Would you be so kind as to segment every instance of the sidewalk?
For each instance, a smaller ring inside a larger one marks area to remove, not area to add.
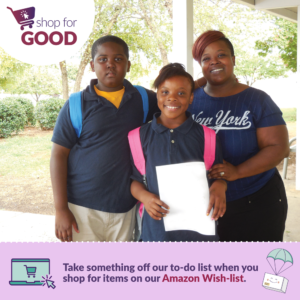
[[[55,221],[54,216],[6,211],[0,211],[0,242],[57,242],[54,231],[54,225]],[[284,180],[284,182],[286,189],[288,201],[288,216],[286,224],[286,230],[284,236],[284,241],[296,241],[300,242],[300,226],[299,222],[300,216],[300,191],[295,191],[295,180]]]
[[[0,242],[53,242],[58,241],[55,236],[54,230],[55,218],[54,216],[43,215],[18,212],[4,211],[0,211]]]

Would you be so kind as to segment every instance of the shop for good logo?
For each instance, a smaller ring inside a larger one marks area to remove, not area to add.
[[[21,26],[21,30],[24,30],[25,25],[26,26],[30,26],[28,27],[32,28],[32,24],[34,24],[34,22],[33,20],[35,16],[35,7],[30,7],[26,9],[24,9],[13,11],[13,9],[9,7],[6,7],[11,10],[16,20]]]
[[[26,45],[33,45],[35,41],[35,43],[42,46],[48,43],[48,41],[53,45],[60,45],[64,41],[64,45],[72,45],[76,43],[77,37],[76,33],[70,31],[64,32],[64,35],[58,31],[53,31],[49,36],[45,31],[40,31],[35,34],[32,32],[28,31],[23,33],[21,38],[23,43]],[[14,16],[17,21],[21,26],[21,30],[24,30],[25,25],[31,28],[34,23],[33,19],[35,15],[35,7],[32,7],[25,9],[14,11],[10,7],[6,7],[11,10]],[[60,26],[60,21],[58,20],[53,21],[53,20],[48,21],[48,22],[42,19],[38,24],[39,26],[43,26],[42,23],[45,22],[48,26],[56,28]],[[64,17],[64,25],[68,21]],[[71,21],[74,26],[76,21]],[[55,39],[57,36],[59,40],[55,41]],[[72,40],[69,39],[70,36],[72,36]],[[40,41],[40,37],[42,37],[42,41]],[[35,37],[29,37],[27,36],[33,36]]]
[[[29,0],[2,0],[0,6],[0,27],[8,30],[1,30],[0,35],[0,45],[8,54],[17,59],[27,63],[38,65],[44,65],[58,63],[69,58],[78,52],[88,38],[92,30],[94,18],[94,0],[87,0],[83,2],[78,0],[53,0],[49,1]]]

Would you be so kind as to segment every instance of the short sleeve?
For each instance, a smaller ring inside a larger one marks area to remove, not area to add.
[[[131,161],[132,171],[132,175],[130,177],[132,181],[135,180],[141,183],[143,183],[143,177],[137,169],[135,165],[133,160],[132,153],[130,153]]]
[[[64,147],[70,149],[76,144],[78,139],[70,119],[69,108],[69,101],[66,101],[66,102],[62,108],[58,116],[55,127],[54,126],[53,136],[51,140],[52,142]]]
[[[146,121],[146,123],[152,120],[155,113],[160,111],[157,104],[157,100],[156,93],[150,90],[146,90],[148,95],[149,103],[149,110],[148,115]]]
[[[254,121],[257,129],[258,128],[267,127],[281,125],[286,125],[286,124],[282,117],[282,113],[278,106],[276,104],[271,98],[270,96],[265,93],[262,92],[260,104],[260,106],[258,105],[254,108],[257,110],[255,114],[256,117]]]

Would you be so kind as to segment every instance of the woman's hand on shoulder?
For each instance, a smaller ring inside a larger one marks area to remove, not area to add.
[[[235,166],[224,160],[223,159],[223,164],[217,164],[212,167],[209,171],[208,179],[223,179],[229,181],[233,181],[239,179],[239,177],[238,168]]]

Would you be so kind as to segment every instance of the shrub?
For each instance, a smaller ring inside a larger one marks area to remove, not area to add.
[[[5,98],[7,99],[0,100],[0,137],[5,137],[3,138],[9,137],[14,131],[16,134],[21,130],[23,130],[25,125],[26,125],[27,120],[26,113],[24,108],[20,102],[10,98]]]
[[[48,129],[53,129],[55,125],[56,121],[56,120],[61,109],[65,102],[65,100],[57,98],[49,98],[51,99],[42,100],[38,102],[35,108],[35,117],[36,119],[39,123],[39,125],[43,130]]]
[[[27,119],[26,125],[32,125],[34,126],[36,122],[35,120],[34,113],[34,106],[30,100],[25,98],[19,97],[8,97],[4,99],[12,99],[18,101],[23,107],[25,111]]]

